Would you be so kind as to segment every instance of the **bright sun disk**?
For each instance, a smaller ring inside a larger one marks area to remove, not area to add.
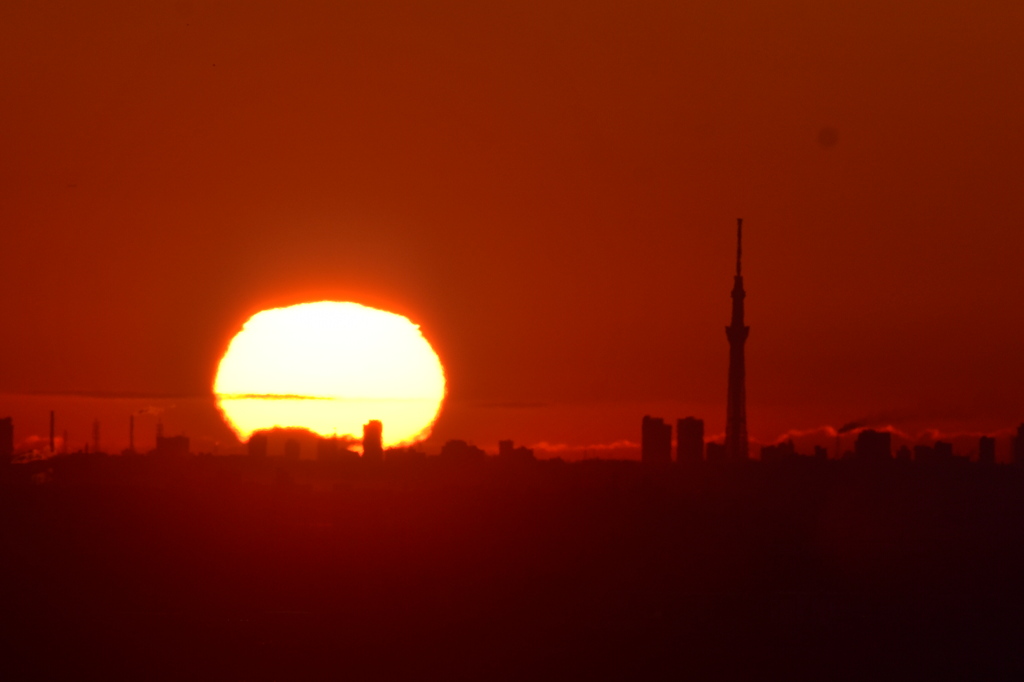
[[[231,341],[219,365],[213,388],[219,408],[238,437],[246,441],[254,432],[275,428],[303,428],[325,437],[338,436],[361,437],[363,424],[374,419],[382,421],[384,446],[412,443],[427,437],[441,407],[446,387],[442,363],[417,326],[403,316],[349,302],[321,301],[265,310],[251,317]]]

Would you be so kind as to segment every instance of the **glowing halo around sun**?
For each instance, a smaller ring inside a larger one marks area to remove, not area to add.
[[[320,301],[261,311],[250,318],[232,340],[220,362],[213,388],[220,411],[239,439],[247,440],[254,432],[278,427],[306,429],[324,437],[339,436],[362,437],[362,425],[373,419],[382,421],[384,446],[412,443],[427,437],[443,403],[446,385],[442,363],[417,326],[403,316],[349,302]]]

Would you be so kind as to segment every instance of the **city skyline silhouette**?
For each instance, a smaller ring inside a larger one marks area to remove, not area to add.
[[[323,0],[233,2],[95,0],[87,3],[5,2],[0,7],[0,605],[0,679],[734,680],[1021,679],[1024,601],[1024,228],[1024,69],[1024,11],[1017,3],[755,2],[334,2]]]
[[[737,222],[735,276],[731,293],[732,305],[731,323],[725,328],[729,351],[726,430],[721,442],[712,435],[705,444],[703,419],[692,416],[677,420],[675,433],[670,422],[648,415],[643,417],[637,447],[640,461],[649,464],[661,464],[704,461],[715,462],[741,462],[751,458],[746,424],[745,345],[750,329],[745,323],[745,292],[742,274],[742,217]],[[928,443],[911,444],[905,435],[895,451],[892,437],[901,435],[890,426],[883,430],[872,429],[880,419],[864,418],[833,430],[836,442],[831,458],[879,462],[895,458],[927,463],[953,461],[954,444],[940,440],[939,433],[933,432]],[[346,446],[357,441],[354,434],[343,434],[342,449],[338,448],[337,434],[330,438],[318,436],[309,429],[277,426],[255,432],[244,444],[244,451],[249,457],[266,458],[269,452],[269,435],[279,433],[284,434],[282,455],[289,460],[301,459],[302,441],[307,441],[307,450],[314,451],[318,460],[333,461],[342,453],[380,462],[388,449],[400,456],[409,451],[422,452],[408,445],[386,448],[382,445],[382,420],[371,420],[363,425],[361,454],[352,452]],[[49,411],[49,438],[46,450],[26,450],[24,439],[19,447],[15,438],[12,418],[5,418],[0,429],[0,460],[8,462],[42,459],[70,452],[66,430],[59,452],[56,446],[55,410]],[[148,453],[159,456],[191,454],[190,439],[184,435],[164,437],[162,420],[157,420],[155,447]],[[796,459],[800,456],[791,436],[761,445],[758,459],[773,462]],[[990,433],[978,436],[977,447],[959,456],[985,464],[995,464],[996,440]],[[1020,436],[1023,423],[1009,439],[1008,460],[1016,464],[1024,462],[1024,443]],[[481,457],[487,452],[461,439],[451,439],[441,447],[440,455],[470,448]],[[76,452],[98,454],[107,452],[100,447],[100,420],[92,422],[92,440]],[[135,454],[135,413],[128,416],[128,446],[122,454]],[[512,441],[498,441],[497,455],[506,459],[513,450]],[[828,448],[814,443],[812,454],[816,459],[829,458]],[[855,440],[853,449],[843,450],[842,434],[852,434]],[[534,460],[534,449],[520,447],[526,459]]]
[[[770,444],[790,429],[809,430],[887,411],[903,432],[986,433],[1017,423],[1024,398],[1024,361],[1017,349],[1024,285],[1014,256],[1023,248],[1017,188],[1018,46],[1005,32],[1021,23],[1011,8],[934,9],[925,30],[911,10],[823,8],[816,14],[787,1],[777,16],[698,4],[689,18],[668,7],[585,9],[555,2],[548,16],[464,5],[450,17],[369,10],[356,16],[312,1],[296,9],[232,10],[186,3],[131,13],[68,7],[51,16],[29,4],[12,10],[2,43],[7,64],[24,64],[4,81],[12,103],[1,115],[12,140],[0,162],[5,177],[0,218],[11,236],[0,282],[8,332],[0,341],[2,358],[0,415],[26,395],[102,394],[106,400],[68,400],[17,416],[19,432],[46,438],[48,409],[57,409],[75,442],[85,443],[94,418],[125,448],[125,420],[108,415],[107,399],[156,398],[171,431],[187,431],[202,452],[230,442],[214,410],[179,400],[204,401],[224,348],[241,324],[257,311],[312,300],[354,301],[405,315],[421,326],[453,378],[435,449],[453,437],[495,443],[512,420],[522,442],[585,447],[636,439],[635,414],[702,414],[709,434],[724,433],[727,357],[720,356],[723,274],[732,269],[734,237],[723,223],[739,215],[748,220],[746,278],[756,284],[756,305],[746,312],[757,342],[747,350],[748,437]],[[139,432],[152,440],[154,423],[140,419]]]

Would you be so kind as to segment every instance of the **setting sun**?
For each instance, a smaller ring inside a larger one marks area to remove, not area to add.
[[[445,375],[440,360],[417,326],[403,316],[349,302],[320,301],[261,311],[249,319],[231,341],[219,365],[213,388],[221,412],[240,439],[246,440],[256,431],[277,428],[303,428],[325,437],[340,436],[361,437],[363,424],[374,419],[382,421],[385,446],[415,442],[428,436],[445,394]]]

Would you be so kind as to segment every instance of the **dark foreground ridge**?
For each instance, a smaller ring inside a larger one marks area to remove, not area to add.
[[[110,678],[293,679],[305,677],[403,679],[641,679],[697,673],[721,678],[1006,678],[1023,669],[1024,603],[1024,472],[1015,466],[933,466],[804,460],[782,464],[749,462],[657,468],[624,461],[532,462],[494,458],[458,463],[438,460],[314,462],[224,457],[160,458],[76,456],[8,467],[0,492],[3,679],[102,674]]]

